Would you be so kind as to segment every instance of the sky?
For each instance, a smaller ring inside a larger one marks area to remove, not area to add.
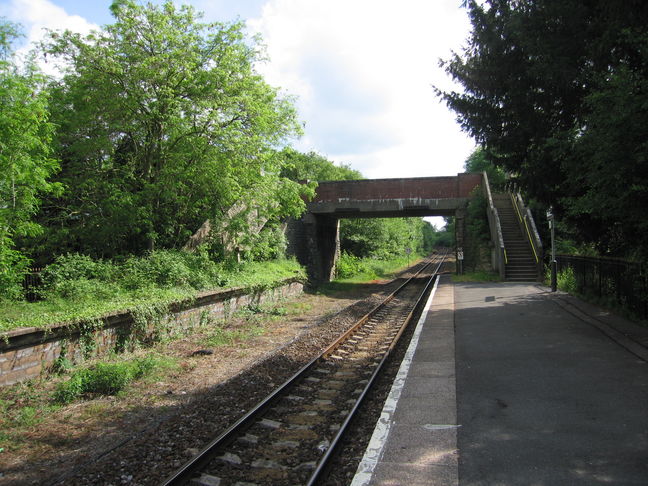
[[[468,37],[470,26],[465,10],[460,8],[461,0],[186,0],[175,2],[190,4],[204,13],[204,21],[244,21],[250,35],[260,32],[270,60],[258,66],[268,83],[295,97],[299,118],[304,126],[304,136],[290,145],[303,152],[314,151],[337,163],[348,164],[368,178],[418,177],[455,175],[463,170],[463,164],[474,148],[474,142],[460,130],[454,115],[436,96],[433,87],[448,89],[454,86],[439,64],[439,58],[447,59],[453,51],[460,52]],[[0,0],[0,16],[21,24],[29,42],[42,38],[43,29],[68,29],[85,33],[112,22],[109,7],[113,0]]]

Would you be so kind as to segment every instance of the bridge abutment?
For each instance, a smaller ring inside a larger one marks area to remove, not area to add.
[[[336,217],[307,213],[299,220],[290,221],[288,225],[288,254],[296,257],[300,264],[305,266],[311,283],[316,284],[330,281],[335,277],[336,265],[340,250],[339,221]]]

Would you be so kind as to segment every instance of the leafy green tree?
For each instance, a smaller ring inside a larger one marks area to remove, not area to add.
[[[421,252],[424,247],[424,227],[429,224],[418,218],[378,218],[374,219],[345,219],[340,222],[340,239],[341,249],[357,257],[364,258],[370,257],[379,259],[397,255],[403,255],[408,247],[414,252]]]
[[[596,241],[600,251],[607,253],[626,253],[632,248],[648,256],[648,238],[641,208],[646,207],[648,195],[648,175],[645,170],[648,148],[641,132],[646,120],[646,91],[648,3],[637,0],[490,0],[483,2],[472,0],[466,2],[473,28],[466,48],[443,63],[448,73],[463,86],[463,91],[438,92],[456,113],[463,128],[483,146],[488,158],[514,176],[529,196],[545,206],[552,205],[556,215],[575,229],[580,241]]]
[[[53,127],[48,118],[48,93],[43,87],[44,79],[32,61],[28,60],[19,67],[11,48],[11,43],[20,35],[17,26],[0,19],[0,292],[1,298],[16,298],[20,293],[20,284],[29,264],[28,258],[16,246],[16,239],[38,233],[41,229],[32,219],[39,206],[41,195],[57,190],[56,184],[49,183],[48,179],[58,168],[57,161],[51,157],[50,145]]]
[[[218,228],[229,210],[247,200],[268,219],[299,213],[303,208],[300,186],[279,176],[283,160],[275,155],[277,145],[300,132],[291,100],[266,83],[253,66],[263,59],[258,40],[245,37],[242,23],[202,23],[192,7],[176,7],[173,2],[142,6],[131,0],[115,1],[111,7],[115,22],[86,37],[71,32],[51,33],[45,49],[47,59],[63,60],[67,67],[64,78],[54,86],[53,120],[58,124],[57,149],[61,156],[62,170],[59,179],[68,190],[63,198],[50,200],[41,215],[52,230],[48,237],[49,249],[82,251],[104,256],[141,252],[158,247],[179,247],[208,219]],[[252,219],[241,216],[239,223],[243,227]],[[250,203],[245,211],[253,211]]]
[[[648,206],[648,146],[645,129],[648,124],[648,32],[628,40],[629,50],[634,51],[641,58],[622,63],[611,72],[601,76],[592,92],[585,97],[585,109],[584,124],[586,128],[574,145],[574,163],[568,167],[568,177],[582,188],[576,195],[567,195],[564,199],[566,221],[575,225],[579,231],[579,242],[597,242],[598,251],[648,259],[648,221],[645,211]]]
[[[496,191],[500,191],[504,190],[506,179],[506,175],[504,171],[490,160],[486,151],[482,147],[478,147],[466,160],[464,166],[465,172],[486,172],[488,177],[491,190]]]
[[[361,173],[344,164],[338,166],[324,157],[314,152],[310,152],[307,154],[301,153],[291,148],[286,148],[281,153],[285,163],[281,173],[283,176],[295,181],[302,181],[306,180],[317,181],[354,180],[362,179]]]

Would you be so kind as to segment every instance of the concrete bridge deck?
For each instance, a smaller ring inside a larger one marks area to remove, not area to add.
[[[547,288],[532,284],[504,283],[452,284],[445,275],[420,322],[419,339],[412,342],[411,362],[397,381],[353,485],[456,485],[463,486],[494,485],[556,486],[561,485],[647,485],[648,477],[648,330],[563,294],[549,292]]]

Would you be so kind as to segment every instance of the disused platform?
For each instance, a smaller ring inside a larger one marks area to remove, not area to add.
[[[352,485],[540,485],[648,485],[648,330],[559,292],[554,294],[541,285],[518,283],[452,283],[449,276],[442,276],[429,300],[391,393]]]

